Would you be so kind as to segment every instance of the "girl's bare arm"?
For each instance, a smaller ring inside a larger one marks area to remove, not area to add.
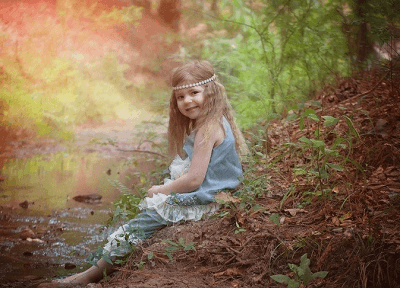
[[[154,186],[148,190],[148,197],[152,197],[154,193],[155,194],[161,193],[168,195],[173,192],[181,193],[194,191],[201,185],[204,180],[210,160],[211,156],[212,150],[215,144],[221,142],[221,137],[224,138],[224,132],[220,125],[215,125],[215,131],[212,135],[210,141],[205,143],[201,143],[204,138],[204,131],[201,129],[198,131],[195,138],[194,147],[191,163],[188,173],[168,184],[160,186]]]

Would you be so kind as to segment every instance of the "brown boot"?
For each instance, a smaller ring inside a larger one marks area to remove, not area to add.
[[[103,277],[103,271],[105,268],[107,276],[116,270],[116,268],[114,265],[110,264],[103,259],[101,259],[97,262],[97,266],[93,266],[85,271],[68,277],[62,280],[58,281],[53,281],[49,283],[43,283],[38,286],[38,288],[60,288],[81,287],[85,287],[87,284],[99,282]]]

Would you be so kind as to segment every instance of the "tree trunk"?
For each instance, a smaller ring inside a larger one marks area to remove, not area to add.
[[[357,28],[356,41],[356,46],[355,48],[357,65],[360,66],[367,60],[369,55],[373,52],[373,46],[368,36],[368,24],[365,18],[365,10],[369,8],[367,8],[367,4],[368,0],[357,0],[354,12],[355,12],[356,17],[360,20],[361,24]]]

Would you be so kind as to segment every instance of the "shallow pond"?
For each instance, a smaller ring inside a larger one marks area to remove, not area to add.
[[[105,228],[105,224],[109,216],[110,209],[120,193],[109,181],[118,180],[127,185],[131,185],[133,180],[124,180],[135,171],[126,159],[121,157],[106,158],[95,153],[84,154],[62,153],[47,155],[40,155],[27,159],[15,159],[1,162],[0,185],[0,282],[7,287],[20,287],[21,281],[29,279],[31,284],[41,279],[76,271],[82,268],[80,266],[91,251],[100,246],[110,232],[111,228]],[[75,201],[73,197],[90,194],[102,195],[100,203],[87,204]],[[136,165],[142,166],[140,170],[151,170],[151,163],[138,164],[135,159]],[[75,270],[65,270],[64,267],[72,268],[76,265]]]

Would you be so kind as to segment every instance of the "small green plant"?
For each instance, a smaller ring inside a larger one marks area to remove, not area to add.
[[[103,270],[103,281],[107,282],[111,280],[111,278],[108,274],[107,276],[106,267],[104,267]]]
[[[295,288],[300,287],[300,283],[306,285],[310,282],[316,278],[323,278],[329,273],[326,271],[321,271],[314,273],[312,273],[309,267],[310,261],[307,257],[307,253],[301,256],[300,266],[293,264],[288,264],[290,269],[295,273],[295,278],[293,279],[285,275],[280,274],[269,276],[274,280],[278,282],[287,284],[288,288]]]
[[[120,197],[115,201],[111,219],[110,218],[109,224],[114,224],[121,220],[125,221],[134,218],[140,211],[138,206],[140,202],[144,197],[143,192],[138,195],[133,194],[131,190],[124,185],[124,184],[117,180],[113,180],[109,182],[115,187],[122,193]]]
[[[251,209],[258,209],[256,205],[256,199],[263,196],[266,191],[265,187],[269,180],[267,174],[258,175],[255,173],[257,168],[250,168],[257,166],[250,164],[248,169],[245,170],[243,178],[241,180],[243,187],[232,195],[236,196],[236,197],[240,198],[239,208],[243,210],[247,211]]]
[[[86,262],[92,265],[93,266],[97,266],[97,261],[102,258],[108,263],[113,264],[113,263],[109,255],[109,253],[104,253],[102,247],[98,247],[95,251],[90,254],[86,259]]]
[[[237,234],[238,234],[242,233],[246,231],[246,229],[242,227],[237,223],[239,222],[236,222],[236,226],[237,228],[234,233]]]
[[[229,211],[222,211],[220,212],[215,214],[210,217],[214,218],[219,218],[230,217],[231,215]]]
[[[191,250],[196,251],[195,246],[194,248],[195,242],[193,242],[185,243],[183,238],[179,238],[179,242],[177,243],[169,239],[163,239],[162,242],[165,243],[169,244],[169,246],[165,247],[165,250],[164,255],[168,256],[168,257],[171,262],[173,261],[172,252],[182,249],[185,251],[187,251]]]
[[[322,134],[323,132],[320,126],[321,118],[317,115],[313,109],[306,109],[300,119],[300,128],[303,129],[305,118],[311,119],[311,121],[316,122],[317,126],[314,133],[314,137],[307,137],[303,136],[299,138],[299,144],[296,145],[301,148],[303,154],[309,160],[309,164],[296,167],[293,169],[294,175],[305,175],[312,178],[317,176],[321,191],[323,188],[323,180],[328,179],[329,175],[328,170],[331,169],[338,171],[343,171],[343,167],[339,165],[330,162],[331,160],[339,158],[340,160],[340,151],[336,148],[341,148],[345,149],[344,139],[337,137],[333,144],[329,148]],[[339,122],[340,119],[329,116],[321,116],[325,119],[324,124],[326,128],[334,126]],[[333,132],[333,130],[326,132],[326,134]]]
[[[328,181],[336,174],[345,170],[345,164],[349,162],[363,173],[362,168],[358,163],[349,157],[352,151],[353,142],[357,139],[359,139],[359,135],[350,118],[346,116],[342,116],[348,127],[347,134],[343,135],[337,128],[340,119],[328,115],[318,116],[313,109],[307,108],[298,116],[299,122],[300,130],[304,130],[306,125],[309,127],[308,134],[302,136],[296,141],[284,143],[289,148],[288,152],[290,157],[302,158],[292,170],[294,179],[304,178],[314,187],[303,193],[303,201],[297,205],[303,207],[311,202],[311,199],[315,196],[333,198],[331,183]],[[294,193],[295,187],[293,186],[287,192],[281,202],[281,208],[286,199]],[[319,107],[322,105],[318,102],[314,100],[313,105]]]
[[[280,215],[277,213],[272,213],[274,214],[270,215],[269,219],[278,226],[280,226]]]
[[[135,265],[139,270],[143,270],[143,267],[146,262],[145,261],[141,261],[137,263],[135,263]]]

